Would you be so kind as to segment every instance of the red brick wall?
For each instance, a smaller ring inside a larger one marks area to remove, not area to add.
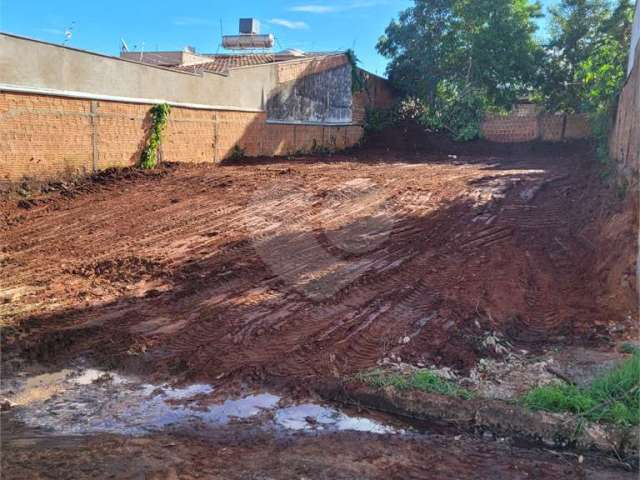
[[[505,143],[513,143],[538,140],[549,141],[558,141],[589,138],[592,134],[588,116],[581,115],[547,114],[542,113],[527,115],[516,112],[506,116],[488,116],[482,124],[481,129],[482,136],[488,140]]]
[[[364,125],[367,109],[387,109],[392,107],[397,99],[397,95],[390,86],[388,81],[383,78],[373,75],[360,69],[360,73],[365,76],[366,85],[365,89],[359,92],[354,93],[353,98],[352,115],[353,123],[360,125]]]
[[[138,162],[147,139],[150,105],[75,99],[49,96],[0,92],[0,181],[16,182],[26,178],[42,180],[87,173],[110,167],[131,166]],[[314,146],[340,149],[352,146],[361,140],[362,132],[361,126],[328,127],[309,125],[275,124],[266,123],[266,113],[191,109],[173,107],[160,151],[164,160],[182,162],[219,162],[228,156],[235,145],[239,145],[250,156],[275,156],[310,150]]]
[[[499,116],[489,117],[482,123],[481,128],[482,136],[487,139],[493,141],[506,143],[531,141],[539,138],[539,128],[537,116],[530,116],[511,115],[503,117]]]

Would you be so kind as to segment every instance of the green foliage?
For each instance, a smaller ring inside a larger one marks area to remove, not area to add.
[[[328,147],[324,145],[318,143],[314,137],[310,152],[314,155],[329,155],[333,153],[333,151]]]
[[[636,350],[632,357],[608,373],[595,379],[589,387],[581,388],[571,385],[562,384],[539,387],[529,392],[523,399],[524,404],[533,410],[542,410],[554,412],[571,412],[592,421],[611,423],[623,426],[640,425],[640,351]]]
[[[420,119],[420,123],[430,129],[438,131],[443,130],[449,132],[452,138],[457,141],[468,141],[479,137],[481,124],[485,115],[485,111],[489,108],[487,95],[483,92],[470,86],[462,88],[448,82],[443,82],[439,85],[435,107],[427,109]]]
[[[527,92],[536,72],[536,67],[541,51],[533,35],[536,30],[535,20],[540,14],[540,7],[525,0],[415,0],[413,6],[400,13],[398,20],[392,21],[377,44],[378,51],[390,60],[387,73],[394,84],[408,95],[423,99],[432,109],[436,107],[438,90],[443,81],[458,85],[465,85],[484,92],[490,104],[505,108],[510,107],[517,96]]]
[[[367,134],[380,132],[395,125],[397,120],[394,109],[379,109],[367,108],[365,115],[365,122],[364,127],[366,135]]]
[[[353,49],[349,49],[344,52],[351,66],[352,82],[352,93],[360,92],[366,90],[367,84],[364,72],[359,69],[358,65],[360,62]]]
[[[623,353],[631,354],[640,353],[640,346],[635,344],[631,342],[625,342],[620,346],[620,351]]]
[[[581,95],[591,112],[609,112],[619,91],[625,79],[626,49],[621,46],[619,42],[611,38],[606,38],[596,46],[590,56],[577,66],[576,77],[581,89]]]
[[[406,97],[399,101],[392,108],[378,109],[370,108],[366,110],[364,127],[366,133],[375,133],[394,126],[403,121],[412,121],[419,122],[427,110],[424,104],[420,99],[413,97]]]
[[[607,36],[595,46],[591,55],[579,65],[575,77],[581,89],[580,95],[583,101],[583,108],[590,114],[594,138],[596,142],[596,154],[599,160],[606,164],[609,159],[608,143],[617,104],[617,96],[625,79],[626,51],[617,40]]]
[[[377,388],[382,388],[391,386],[399,390],[417,390],[426,392],[458,397],[465,399],[470,399],[474,396],[471,392],[458,386],[454,383],[441,377],[434,373],[427,370],[418,370],[410,374],[405,374],[393,372],[381,369],[376,369],[356,375],[357,380]]]
[[[150,169],[156,167],[158,160],[158,150],[162,140],[162,136],[167,123],[171,108],[167,103],[155,105],[150,110],[152,121],[151,130],[148,145],[143,151],[141,156],[140,165],[143,169]]]
[[[540,95],[549,111],[579,112],[598,113],[615,106],[615,97],[625,76],[625,69],[633,16],[633,4],[628,0],[618,0],[614,9],[610,8],[613,3],[606,0],[562,0],[559,5],[550,9],[550,41],[548,45],[545,60],[540,66],[538,82]]]
[[[239,160],[245,157],[245,150],[242,148],[237,144],[235,144],[228,156],[229,160],[233,160],[234,161]]]
[[[569,113],[579,112],[583,110],[580,85],[574,81],[578,66],[589,57],[599,34],[599,25],[606,19],[607,9],[607,0],[562,0],[559,4],[549,9],[549,23],[550,37],[545,62],[541,65],[539,82],[541,92],[547,107],[551,111],[563,111]]]
[[[540,6],[525,0],[415,0],[413,6],[400,13],[399,19],[390,23],[377,45],[378,52],[390,59],[387,73],[393,84],[408,96],[420,99],[427,110],[419,119],[429,129],[447,131],[455,140],[464,141],[478,138],[485,110],[510,108],[517,98],[531,91],[543,52],[533,36],[537,28],[535,21],[540,15]]]

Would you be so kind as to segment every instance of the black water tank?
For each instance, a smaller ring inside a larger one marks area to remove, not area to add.
[[[260,25],[258,20],[253,18],[241,18],[239,22],[239,32],[242,34],[259,34]]]

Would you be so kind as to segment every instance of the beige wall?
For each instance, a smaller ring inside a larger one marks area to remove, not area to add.
[[[0,33],[0,87],[8,85],[139,99],[162,100],[172,102],[255,110],[263,110],[264,100],[277,83],[277,70],[275,64],[232,70],[228,76],[207,73],[200,75],[178,72],[163,68],[146,65],[92,53],[7,35]]]

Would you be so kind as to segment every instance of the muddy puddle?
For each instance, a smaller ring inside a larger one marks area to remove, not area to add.
[[[169,429],[186,429],[199,430],[218,427],[241,421],[261,429],[279,432],[316,432],[357,431],[383,434],[403,432],[397,428],[366,417],[350,415],[331,406],[310,402],[298,403],[270,392],[256,392],[220,401],[219,396],[214,399],[215,388],[207,384],[195,384],[177,387],[166,384],[145,383],[136,378],[96,369],[66,369],[55,372],[7,380],[0,385],[0,393],[11,405],[10,413],[14,419],[31,428],[40,429],[54,435],[112,433],[136,436]]]

